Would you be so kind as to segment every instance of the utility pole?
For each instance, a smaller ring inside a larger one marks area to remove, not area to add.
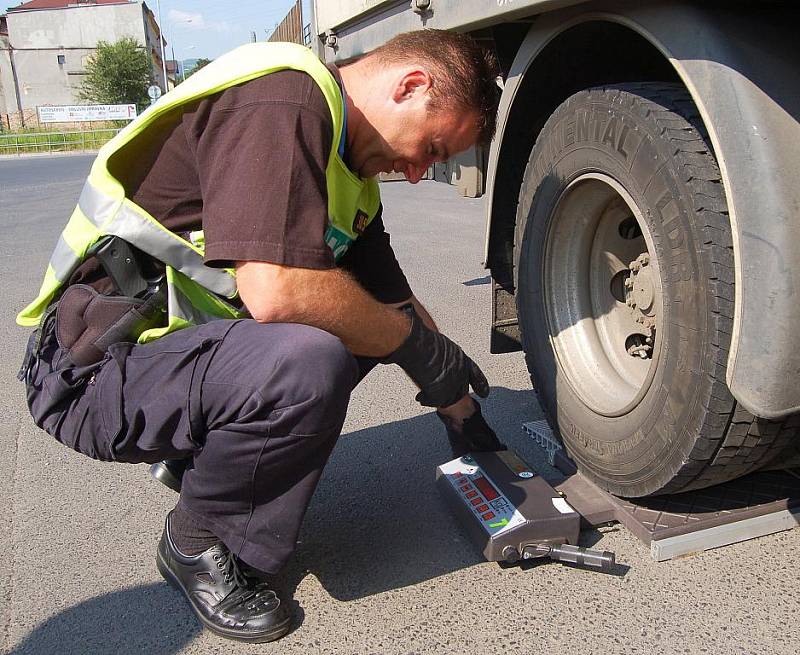
[[[185,73],[183,63],[178,61],[175,56],[174,45],[171,45],[171,55],[175,64],[175,68],[176,84],[177,86],[177,77],[179,71],[183,80],[180,81],[185,81]]]
[[[165,53],[164,46],[163,25],[161,15],[161,5],[160,0],[157,0],[158,21],[159,27],[159,34],[160,48],[162,63],[162,69],[164,81],[164,90],[165,94],[169,90],[168,88]]]
[[[21,101],[21,96],[19,82],[15,62],[14,53],[14,49],[9,40],[9,56],[12,75],[13,80],[17,106],[19,113],[22,128],[26,128],[24,112]]]

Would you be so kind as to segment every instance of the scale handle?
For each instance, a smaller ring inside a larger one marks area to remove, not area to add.
[[[597,551],[577,546],[566,544],[558,545],[538,545],[526,546],[523,550],[523,558],[546,556],[554,560],[573,564],[577,566],[595,568],[606,572],[611,571],[615,563],[615,553],[607,551]]]

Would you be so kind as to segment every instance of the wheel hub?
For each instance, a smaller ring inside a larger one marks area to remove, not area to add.
[[[543,291],[551,341],[559,364],[559,375],[593,412],[607,416],[619,416],[632,410],[648,390],[655,371],[660,349],[659,324],[661,309],[661,282],[653,244],[641,212],[625,189],[611,177],[600,173],[589,173],[579,177],[564,190],[552,215],[545,245],[545,271]]]
[[[633,339],[626,349],[629,355],[643,359],[649,358],[652,354],[655,333],[656,319],[654,304],[656,297],[656,290],[654,285],[652,267],[650,267],[650,255],[642,252],[628,267],[631,274],[624,281],[626,306],[632,319],[642,327],[643,333],[643,339]]]

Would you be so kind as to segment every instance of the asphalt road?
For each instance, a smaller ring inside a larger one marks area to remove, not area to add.
[[[0,453],[0,629],[0,653],[26,654],[331,653],[714,653],[796,653],[800,643],[799,529],[666,563],[652,562],[647,549],[622,528],[584,536],[599,549],[615,550],[622,565],[610,576],[547,564],[523,570],[483,562],[445,509],[433,486],[434,465],[447,459],[444,434],[434,414],[415,405],[411,384],[391,366],[375,371],[355,392],[343,433],[306,518],[297,555],[280,581],[300,605],[294,631],[277,643],[255,647],[224,641],[200,630],[179,596],[160,579],[153,562],[164,516],[176,497],[149,478],[146,467],[96,463],[62,447],[34,427],[27,415],[22,388],[15,377],[28,331],[14,325],[14,314],[34,296],[54,242],[76,200],[91,159],[84,156],[0,160],[0,288],[6,309],[0,316],[3,343],[0,349]],[[484,223],[482,201],[459,198],[454,188],[426,182],[414,187],[404,183],[383,184],[386,220],[396,250],[416,292],[446,332],[465,347],[485,371],[494,389],[483,410],[502,437],[535,466],[544,466],[541,453],[521,432],[521,423],[541,417],[520,354],[488,354],[489,284],[481,265]]]

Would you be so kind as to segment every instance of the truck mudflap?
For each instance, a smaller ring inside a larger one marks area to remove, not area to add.
[[[533,24],[514,61],[502,97],[497,135],[489,157],[487,205],[491,224],[495,185],[506,120],[526,71],[553,38],[572,27],[588,21],[610,21],[629,27],[652,43],[668,59],[691,94],[707,128],[722,173],[731,222],[735,260],[735,310],[726,381],[734,397],[750,412],[763,418],[778,419],[800,411],[800,386],[794,383],[800,373],[800,349],[796,348],[794,334],[800,322],[800,304],[795,295],[800,287],[800,186],[800,148],[791,145],[800,143],[800,84],[795,71],[800,70],[800,51],[796,46],[795,23],[785,15],[794,10],[789,3],[765,8],[762,4],[724,8],[677,2],[632,3],[613,1],[589,3],[541,15]],[[757,24],[759,34],[755,40],[752,32]]]

